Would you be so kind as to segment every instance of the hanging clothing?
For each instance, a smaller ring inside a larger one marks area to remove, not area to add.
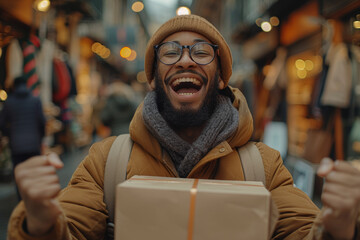
[[[52,81],[53,87],[52,86],[53,92],[53,96],[52,98],[55,104],[56,104],[60,107],[61,111],[61,120],[64,122],[69,122],[72,118],[70,110],[68,106],[68,102],[67,102],[71,89],[71,79],[70,74],[67,67],[66,66],[65,62],[57,58],[53,58],[53,68],[54,68]]]
[[[345,43],[341,43],[339,44],[331,46],[327,54],[325,61],[329,64],[329,68],[325,84],[323,93],[321,99],[321,104],[328,106],[332,106],[341,108],[345,108],[349,107],[350,102],[352,82],[352,78],[351,63],[348,55],[348,51],[347,47]]]
[[[52,78],[53,66],[52,61],[54,57],[55,50],[55,46],[54,42],[47,39],[44,39],[44,40],[41,45],[41,49],[40,50],[36,56],[36,62],[37,66],[42,66],[36,68],[36,71],[38,75],[41,80],[41,86],[40,97],[44,106],[51,105],[52,105],[52,84],[51,86]]]
[[[19,40],[15,38],[13,39],[12,39],[8,46],[5,55],[4,53],[5,58],[6,70],[6,77],[4,85],[5,88],[9,88],[14,85],[13,84],[15,78],[21,76],[23,72],[23,55]]]
[[[65,101],[68,97],[71,89],[71,81],[69,73],[67,68],[64,62],[58,58],[54,58],[53,61],[53,65],[54,69],[53,74],[53,101],[58,104],[60,104]]]
[[[23,73],[25,77],[27,80],[27,86],[32,92],[34,96],[38,96],[40,93],[40,89],[39,87],[40,83],[38,75],[36,71],[36,52],[40,47],[40,42],[38,38],[34,35],[30,34],[29,38],[22,40],[22,52],[24,61],[23,62]]]
[[[329,67],[328,63],[324,60],[322,62],[322,70],[319,76],[317,77],[313,92],[311,108],[311,114],[316,118],[321,118],[326,110],[327,112],[327,107],[324,108],[324,107],[321,102],[322,96],[324,89],[328,73]],[[327,58],[323,55],[323,59]]]

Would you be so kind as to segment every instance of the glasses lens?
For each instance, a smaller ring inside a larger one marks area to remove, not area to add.
[[[213,60],[215,53],[214,49],[210,44],[201,42],[200,43],[196,43],[196,44],[192,46],[191,51],[191,56],[194,61],[199,64],[206,65],[204,64],[208,64]]]
[[[178,61],[181,56],[181,46],[176,43],[172,42],[169,42],[162,44],[158,49],[157,53],[160,61],[165,64],[173,64]]]

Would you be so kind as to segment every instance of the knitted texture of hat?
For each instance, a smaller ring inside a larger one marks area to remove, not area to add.
[[[195,15],[181,15],[173,18],[164,23],[153,35],[149,41],[146,49],[145,58],[145,72],[147,79],[149,83],[153,80],[154,76],[154,67],[155,55],[154,46],[159,44],[167,37],[177,32],[184,31],[189,31],[197,33],[205,37],[210,40],[212,44],[215,44],[219,46],[219,55],[220,59],[221,71],[220,75],[226,86],[232,73],[232,57],[230,49],[228,45],[223,37],[217,29],[209,22],[205,19],[199,16]]]

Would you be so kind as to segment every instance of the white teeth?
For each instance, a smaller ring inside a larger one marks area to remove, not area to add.
[[[176,86],[180,84],[181,83],[186,82],[190,82],[196,85],[199,85],[200,87],[201,83],[199,80],[198,80],[194,78],[178,78],[180,79],[176,79],[173,83],[172,85],[175,87]]]
[[[195,93],[179,93],[179,95],[189,95],[187,96],[192,95]]]

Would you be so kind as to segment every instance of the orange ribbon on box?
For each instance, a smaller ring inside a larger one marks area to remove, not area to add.
[[[194,226],[195,210],[196,200],[197,188],[199,180],[200,179],[195,179],[192,187],[190,191],[191,196],[190,199],[190,208],[188,224],[188,235],[187,239],[190,240],[192,240]]]

